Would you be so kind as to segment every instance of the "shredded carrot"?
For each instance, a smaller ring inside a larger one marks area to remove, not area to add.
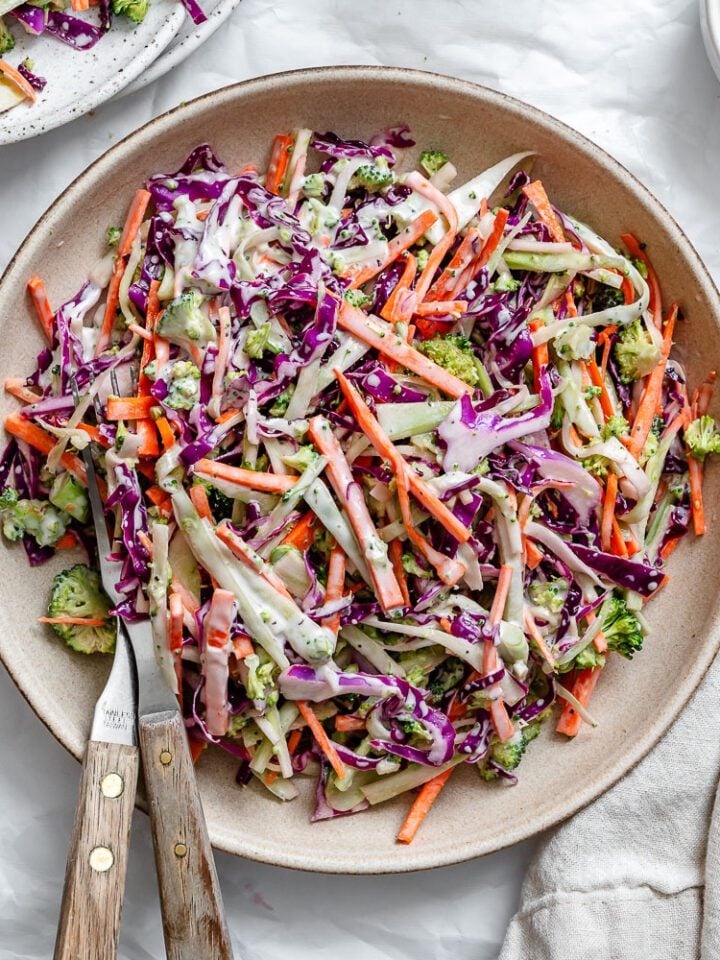
[[[296,729],[291,732],[287,742],[288,750],[291,755],[296,751],[302,736],[302,732],[300,729]]]
[[[41,396],[25,386],[25,381],[13,378],[5,379],[4,386],[4,390],[11,395],[27,404],[32,404],[42,399]]]
[[[668,540],[663,546],[660,551],[660,555],[663,560],[666,560],[674,551],[680,543],[682,539],[681,534]]]
[[[437,215],[432,210],[427,210],[422,213],[389,242],[386,256],[380,264],[372,265],[361,268],[352,268],[344,275],[350,280],[349,289],[356,289],[381,272],[392,263],[406,250],[417,242],[437,219]]]
[[[601,524],[601,546],[603,551],[609,552],[611,548],[613,525],[618,487],[618,478],[617,474],[610,472],[607,479],[603,501],[602,517]]]
[[[402,563],[402,542],[398,539],[394,539],[388,545],[388,552],[396,578],[402,592],[405,606],[410,608],[411,602],[405,572]]]
[[[649,309],[653,316],[655,325],[658,329],[662,329],[662,300],[659,281],[650,261],[644,249],[644,245],[640,244],[632,233],[621,234],[621,240],[633,258],[642,261],[647,271],[647,280],[650,292]],[[627,294],[623,285],[623,291],[627,299]]]
[[[617,517],[613,516],[610,549],[613,554],[626,558],[629,556],[628,548],[618,522]]]
[[[189,492],[190,498],[198,514],[201,518],[213,521],[213,517],[206,490],[201,484],[195,484],[190,487]]]
[[[673,332],[678,313],[678,304],[672,304],[663,332],[663,343],[661,360],[650,374],[648,378],[633,421],[628,444],[628,448],[636,459],[642,451],[661,403],[662,395],[662,387],[668,359],[672,345]]]
[[[155,420],[155,425],[158,431],[164,449],[167,450],[171,448],[175,442],[175,435],[169,422],[166,417],[162,416]]]
[[[694,533],[698,536],[704,535],[706,528],[702,490],[703,468],[701,463],[693,457],[689,455],[688,460],[688,468],[691,499],[691,507]]]
[[[341,599],[344,594],[346,567],[346,560],[345,553],[339,545],[334,544],[330,552],[325,599],[326,603]],[[321,624],[337,634],[340,626],[340,611],[324,619]]]
[[[150,415],[150,410],[158,404],[153,396],[123,397],[109,396],[107,400],[106,419],[111,420],[132,420],[147,419]]]
[[[265,184],[267,190],[272,193],[278,195],[282,192],[283,183],[289,162],[292,144],[292,137],[285,135],[277,135],[274,141]]]
[[[5,75],[8,80],[15,85],[25,98],[31,102],[36,101],[36,93],[33,87],[23,75],[14,67],[0,58],[0,73]]]
[[[135,193],[118,246],[117,253],[108,290],[104,315],[95,353],[96,357],[105,350],[109,342],[119,303],[119,291],[121,282],[126,266],[126,258],[130,251],[141,225],[152,195],[144,189],[139,189]]]
[[[311,731],[318,745],[330,763],[338,778],[343,779],[346,774],[345,766],[309,703],[305,701],[299,700],[297,706]]]
[[[28,280],[27,287],[33,303],[37,317],[46,339],[51,345],[54,338],[54,315],[51,308],[44,283],[39,276],[33,276]]]
[[[400,830],[397,835],[398,842],[407,844],[411,843],[429,810],[455,768],[451,767],[422,785]]]
[[[66,532],[54,545],[56,549],[72,549],[76,547],[78,543],[77,539],[74,533],[70,532]]]
[[[479,229],[475,227],[470,229],[458,247],[452,258],[441,274],[432,286],[428,294],[428,301],[440,300],[454,293],[459,288],[459,281],[463,272],[472,262],[476,255],[482,248],[481,235]]]
[[[555,663],[554,658],[531,613],[526,609],[525,618],[525,625],[526,629],[538,650],[549,665],[550,664],[554,669]]]
[[[599,678],[602,668],[597,667],[593,668],[587,668],[578,672],[572,687],[571,692],[583,707],[587,707],[591,696]],[[556,731],[569,737],[575,737],[579,731],[582,721],[581,716],[570,703],[565,701],[560,718],[556,727]]]
[[[401,302],[403,297],[410,288],[415,278],[417,270],[417,258],[409,253],[406,258],[405,265],[403,273],[397,283],[380,312],[380,316],[392,323],[396,323],[400,319],[405,319],[402,315]]]
[[[293,527],[282,539],[281,544],[293,546],[301,552],[303,552],[310,548],[314,542],[318,526],[318,521],[316,516],[313,511],[307,511]]]
[[[228,547],[235,556],[239,559],[250,569],[255,571],[281,595],[295,604],[295,602],[285,585],[283,581],[270,565],[266,564],[260,569],[251,555],[249,548],[233,530],[225,519],[215,530],[216,535],[220,541]]]
[[[210,459],[201,459],[194,466],[195,473],[227,481],[246,488],[267,492],[281,494],[292,488],[297,483],[297,477],[286,475],[268,473],[230,466]]]
[[[606,421],[614,415],[614,409],[605,382],[605,377],[604,373],[598,366],[594,357],[592,357],[587,361],[586,368],[593,386],[601,388],[601,392],[598,399]]]
[[[547,343],[542,343],[533,347],[532,352],[533,378],[534,388],[536,392],[540,393],[541,383],[541,371],[549,364],[549,349]],[[529,327],[533,332],[543,326],[543,322],[541,319],[531,320]]]
[[[364,718],[351,715],[336,714],[335,719],[335,729],[341,732],[350,732],[361,731],[366,728],[366,721]]]
[[[233,652],[237,660],[243,660],[254,653],[254,648],[250,637],[243,634],[236,634],[232,640],[232,644]]]
[[[536,180],[524,186],[522,192],[532,204],[540,220],[547,226],[554,242],[564,242],[566,238],[563,228],[554,211],[541,180]]]
[[[15,413],[8,416],[5,421],[5,428],[8,433],[25,442],[45,455],[49,454],[55,445],[56,440],[38,426],[25,418],[21,414]],[[66,451],[62,456],[60,462],[62,466],[84,485],[87,486],[87,477],[84,465],[78,457]],[[99,486],[102,478],[98,478]]]

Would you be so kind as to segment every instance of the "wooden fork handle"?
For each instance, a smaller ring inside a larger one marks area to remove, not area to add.
[[[178,711],[167,711],[140,717],[139,733],[158,878],[166,952],[170,960],[232,960],[232,949],[225,920],[220,889],[183,721]]]
[[[112,960],[116,957],[132,817],[135,800],[139,758],[137,747],[89,740],[84,758],[77,806],[67,863],[62,902],[53,960]]]

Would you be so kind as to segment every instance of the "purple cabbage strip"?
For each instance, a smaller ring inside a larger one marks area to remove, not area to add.
[[[83,51],[91,49],[101,40],[104,34],[102,30],[76,17],[52,9],[48,15],[46,26],[46,31],[75,49]]]

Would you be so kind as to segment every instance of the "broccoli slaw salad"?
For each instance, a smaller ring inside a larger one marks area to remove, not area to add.
[[[52,37],[82,54],[93,49],[111,28],[116,17],[131,25],[143,23],[150,5],[150,0],[70,0],[71,13],[66,11],[67,0],[0,0],[0,113],[23,104],[32,105],[49,83],[45,75],[53,66],[46,52],[39,62],[27,57],[13,64],[3,58],[16,47],[16,35],[41,36]],[[194,24],[204,23],[207,18],[197,0],[180,0]],[[91,7],[97,8],[89,13]]]
[[[704,533],[702,482],[706,456],[720,451],[720,439],[709,411],[715,373],[693,390],[671,349],[680,306],[663,304],[660,285],[643,243],[626,233],[620,250],[552,202],[542,182],[527,173],[533,154],[513,154],[459,186],[451,157],[424,149],[417,170],[397,159],[415,145],[406,127],[394,127],[365,142],[302,129],[275,139],[267,169],[225,167],[207,144],[196,148],[177,171],[154,175],[134,194],[124,226],[108,230],[108,252],[75,296],[54,311],[38,276],[27,284],[46,342],[31,376],[4,383],[22,405],[4,421],[10,440],[0,462],[2,529],[6,540],[21,541],[33,565],[66,548],[84,547],[88,557],[55,577],[46,621],[74,651],[111,652],[115,618],[150,618],[160,667],[181,703],[194,757],[213,744],[237,759],[239,785],[253,781],[283,802],[297,798],[300,778],[315,778],[314,821],[348,815],[407,793],[409,810],[396,839],[409,844],[454,768],[469,764],[482,780],[513,784],[525,750],[545,723],[567,739],[594,723],[591,698],[609,657],[633,659],[648,633],[643,606],[668,581],[664,563],[689,529]],[[91,446],[116,554],[123,561],[119,605],[112,610],[97,577],[82,457],[76,452]]]

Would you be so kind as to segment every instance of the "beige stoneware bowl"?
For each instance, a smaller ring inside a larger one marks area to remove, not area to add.
[[[264,165],[274,135],[300,125],[364,138],[391,124],[408,122],[419,146],[444,147],[463,178],[518,150],[531,149],[540,153],[534,172],[544,180],[551,197],[564,209],[589,222],[614,243],[628,229],[646,241],[660,275],[666,300],[680,299],[688,316],[678,332],[678,351],[696,384],[720,358],[720,306],[716,289],[694,250],[667,212],[626,170],[580,135],[528,106],[470,83],[419,72],[370,67],[336,67],[270,76],[229,87],[163,115],[111,149],[60,197],[31,232],[0,283],[1,378],[25,373],[41,343],[25,292],[26,278],[37,272],[45,278],[53,305],[77,291],[91,262],[101,252],[107,224],[120,222],[131,192],[151,173],[175,169],[195,144],[208,140],[231,168],[249,161]],[[483,785],[473,770],[465,767],[452,777],[411,847],[395,845],[394,836],[408,806],[407,797],[356,816],[310,825],[311,789],[286,806],[253,787],[241,791],[234,783],[235,763],[219,751],[207,750],[197,769],[212,842],[226,851],[271,864],[335,873],[397,872],[451,864],[494,851],[533,835],[570,816],[617,781],[656,743],[699,684],[719,645],[716,578],[720,557],[716,510],[720,473],[710,470],[706,495],[711,533],[695,543],[690,537],[671,559],[671,582],[647,610],[653,633],[633,663],[612,657],[593,698],[592,711],[601,724],[569,743],[548,729],[523,762],[519,786]],[[94,702],[109,667],[108,659],[86,658],[68,650],[35,621],[43,613],[51,577],[69,558],[38,569],[29,569],[21,550],[1,549],[3,594],[0,600],[0,657],[29,703],[64,747],[80,758],[88,734]],[[14,407],[14,401],[3,398],[3,413]]]

